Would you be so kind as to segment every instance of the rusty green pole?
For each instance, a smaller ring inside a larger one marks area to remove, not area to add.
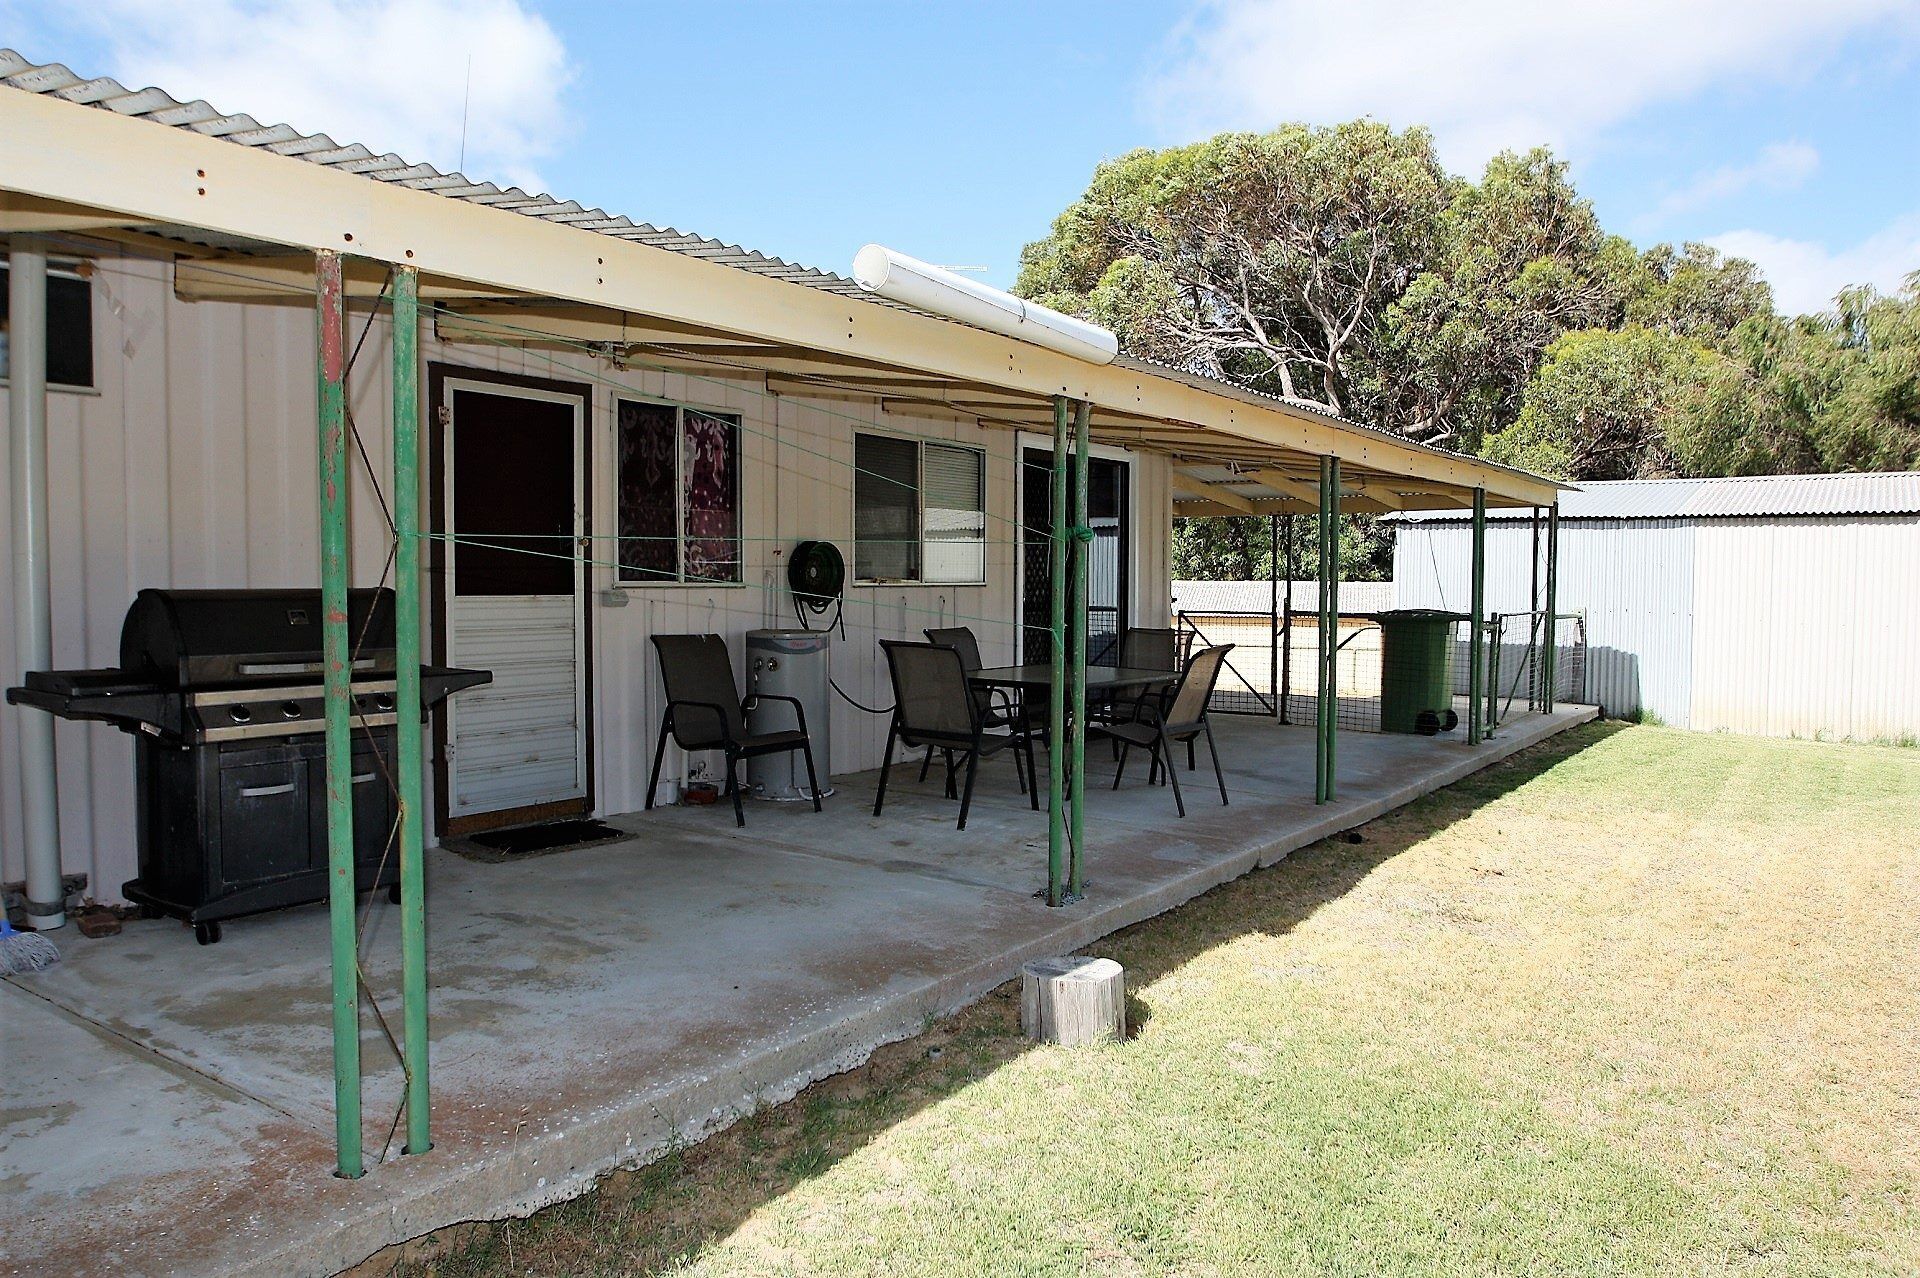
[[[362,1173],[361,1089],[355,909],[357,887],[353,837],[350,719],[352,708],[348,606],[349,558],[343,278],[341,256],[330,250],[315,251],[318,340],[318,492],[320,523],[326,809],[332,985],[332,1027],[336,1122],[337,1176],[357,1179]]]
[[[1469,694],[1468,745],[1478,745],[1483,737],[1484,708],[1483,704],[1485,645],[1484,615],[1485,597],[1486,509],[1484,488],[1476,487],[1472,493],[1469,661]]]
[[[1068,898],[1077,899],[1082,895],[1084,882],[1084,812],[1086,680],[1089,615],[1089,564],[1092,535],[1088,520],[1090,401],[1080,400],[1074,414],[1075,451],[1072,544],[1074,589],[1069,636],[1071,641],[1069,711],[1072,728],[1068,766],[1070,869],[1068,879]]]
[[[1327,671],[1328,715],[1326,734],[1326,796],[1329,803],[1336,797],[1337,781],[1339,618],[1340,549],[1341,463],[1337,455],[1326,458],[1328,470],[1326,517],[1328,545],[1323,571],[1323,590],[1328,616],[1328,667]]]
[[[1068,400],[1064,395],[1054,397],[1053,461],[1051,474],[1050,615],[1051,680],[1049,690],[1048,749],[1049,785],[1048,906],[1063,905],[1065,820],[1063,783],[1065,742],[1067,542],[1070,531],[1067,518],[1067,460]]]
[[[418,340],[419,326],[417,267],[395,266],[391,301],[392,353],[393,514],[395,535],[396,719],[403,1022],[403,1052],[406,1080],[407,1154],[430,1150],[429,1031],[424,900],[422,771],[423,755],[420,696],[422,591],[420,567]]]
[[[1316,803],[1330,802],[1335,796],[1335,742],[1337,719],[1338,602],[1337,597],[1338,565],[1339,459],[1330,455],[1321,457],[1318,522],[1318,681],[1316,709]]]

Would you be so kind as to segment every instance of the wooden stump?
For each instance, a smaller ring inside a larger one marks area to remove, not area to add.
[[[1037,1041],[1079,1046],[1110,1038],[1124,1038],[1126,1029],[1124,968],[1112,959],[1071,956],[1031,961],[1022,967],[1021,1023],[1025,1034]]]

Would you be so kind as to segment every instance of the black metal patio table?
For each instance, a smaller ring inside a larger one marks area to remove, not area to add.
[[[1179,672],[1153,669],[1088,665],[1085,672],[1085,686],[1088,693],[1131,691],[1175,684],[1180,678]],[[1023,693],[1044,693],[1053,685],[1054,670],[1051,664],[1037,663],[1023,665],[987,668],[973,672],[969,678],[976,686],[1016,688]]]
[[[1109,697],[1117,702],[1130,693],[1142,698],[1172,686],[1180,680],[1179,672],[1147,668],[1088,665],[1085,669],[1085,687],[1089,704],[1089,719],[1093,720],[1096,700]],[[1050,662],[986,668],[974,672],[968,677],[974,686],[984,688],[1009,688],[1017,691],[1023,706],[1030,703],[1044,705],[1053,683],[1054,670]]]

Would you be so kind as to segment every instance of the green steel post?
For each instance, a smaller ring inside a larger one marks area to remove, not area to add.
[[[1325,803],[1333,797],[1330,740],[1336,709],[1332,679],[1335,656],[1335,624],[1330,615],[1331,591],[1329,585],[1329,568],[1335,556],[1332,548],[1337,514],[1337,480],[1334,476],[1334,458],[1322,456],[1320,463],[1318,523],[1317,660],[1315,803]]]
[[[1284,722],[1283,711],[1284,697],[1280,687],[1280,636],[1281,610],[1278,581],[1278,568],[1280,560],[1279,515],[1269,514],[1268,519],[1269,553],[1269,685],[1274,697],[1274,717]]]
[[[1067,572],[1067,461],[1068,399],[1057,395],[1054,400],[1053,464],[1051,474],[1050,619],[1051,671],[1048,731],[1049,798],[1048,905],[1057,907],[1063,903],[1063,847],[1066,834],[1063,805],[1066,653],[1065,648]]]
[[[1559,511],[1557,500],[1548,510],[1547,540],[1546,593],[1543,638],[1543,676],[1544,690],[1542,702],[1545,712],[1551,713],[1555,704],[1557,671],[1557,602]]]
[[[1322,457],[1319,474],[1318,507],[1316,514],[1316,643],[1315,800],[1317,804],[1326,802],[1325,737],[1327,717],[1326,659],[1327,645],[1324,581],[1327,540],[1327,482],[1326,459]]]
[[[1068,893],[1073,899],[1082,896],[1084,877],[1084,807],[1086,678],[1089,614],[1088,586],[1091,535],[1088,526],[1090,400],[1078,402],[1074,417],[1075,446],[1073,520],[1073,607],[1070,627],[1071,653],[1069,716],[1072,726],[1067,783],[1069,794],[1069,862]]]
[[[421,595],[419,520],[418,268],[402,265],[395,268],[391,309],[393,357],[392,405],[393,431],[393,513],[395,533],[396,719],[402,962],[403,1046],[406,1078],[407,1152],[414,1155],[430,1150],[429,1040],[423,862],[422,742],[420,697]]]
[[[1479,745],[1483,735],[1484,650],[1485,562],[1486,509],[1484,488],[1476,487],[1472,495],[1469,662],[1469,694],[1468,745]]]
[[[1340,565],[1339,521],[1340,513],[1341,461],[1336,455],[1327,458],[1328,469],[1327,528],[1328,545],[1323,589],[1328,613],[1328,717],[1326,733],[1326,794],[1329,803],[1335,798],[1337,790],[1338,676],[1339,637],[1338,633]]]
[[[324,735],[332,982],[332,1025],[336,1120],[337,1175],[355,1179],[362,1174],[361,1088],[355,912],[356,893],[351,772],[351,685],[348,616],[349,541],[344,375],[344,314],[341,258],[331,250],[315,251],[319,359],[318,376],[318,464],[323,632]]]
[[[1319,483],[1315,526],[1316,538],[1316,575],[1315,742],[1315,803],[1322,803],[1326,800],[1324,738],[1326,717],[1325,660],[1326,647],[1324,594],[1319,588],[1326,545],[1326,529],[1324,512],[1326,504],[1326,484],[1325,461],[1323,457],[1318,479]]]
[[[1284,532],[1286,551],[1286,585],[1283,597],[1280,658],[1279,689],[1279,719],[1282,724],[1291,724],[1290,710],[1291,670],[1292,665],[1291,648],[1293,582],[1297,576],[1294,545],[1294,515],[1290,513],[1284,517]]]

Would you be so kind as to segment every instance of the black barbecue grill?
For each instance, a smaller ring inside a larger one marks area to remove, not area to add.
[[[139,877],[124,885],[127,898],[192,923],[202,944],[217,942],[222,919],[323,899],[328,894],[321,603],[318,590],[148,590],[138,593],[123,622],[118,669],[28,672],[6,700],[70,719],[109,722],[136,736]],[[350,591],[348,634],[352,652],[354,845],[359,890],[390,887],[398,881],[397,855],[387,855],[395,801],[385,775],[394,756],[396,714],[393,592],[385,589]],[[423,713],[462,689],[492,681],[488,671],[422,666]]]

